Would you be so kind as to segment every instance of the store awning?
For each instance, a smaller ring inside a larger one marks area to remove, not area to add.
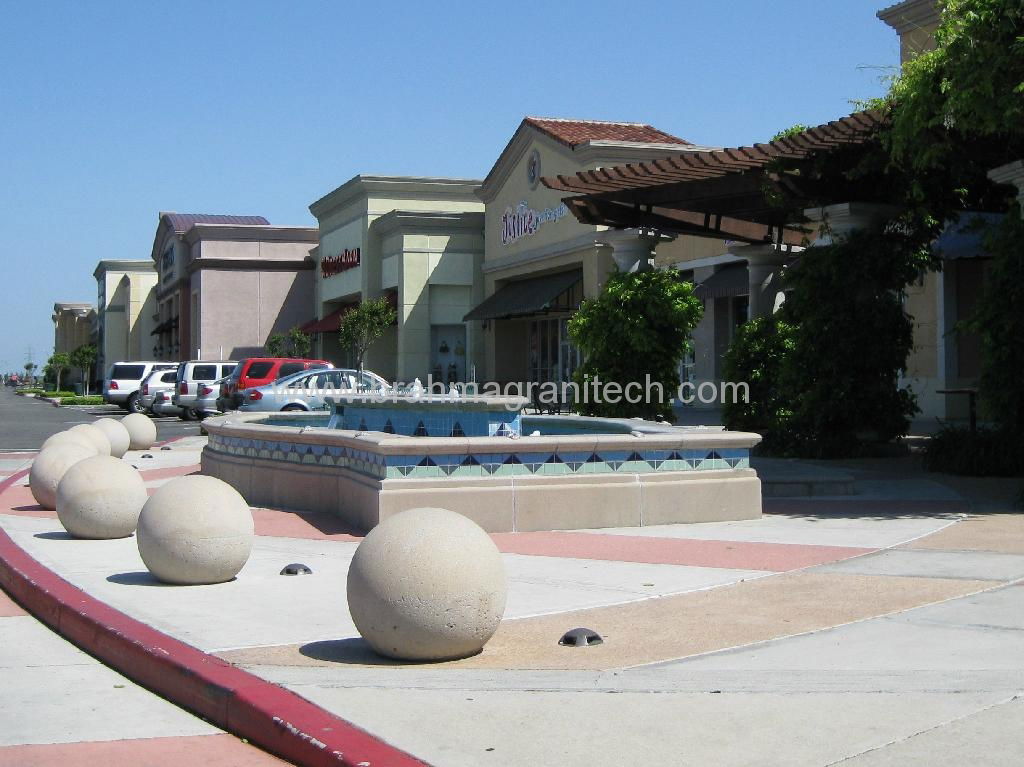
[[[314,319],[300,326],[300,330],[309,334],[332,332],[338,332],[340,320],[348,313],[360,305],[361,301],[352,301],[340,305],[334,310],[321,319]],[[386,298],[391,306],[397,309],[398,303],[398,292],[394,288],[383,293],[380,297]]]
[[[557,310],[571,310],[577,308],[559,300],[583,279],[582,269],[507,283],[463,317],[464,321],[504,319],[542,313]]]
[[[343,316],[357,307],[360,302],[350,302],[342,305],[322,318],[309,321],[300,327],[301,331],[310,334],[330,332],[338,332],[340,320]]]
[[[749,294],[749,280],[747,266],[745,262],[728,263],[697,286],[694,292],[695,296],[702,300],[724,297],[731,297]]]
[[[931,245],[932,252],[946,260],[990,257],[982,245],[986,229],[1003,221],[1004,213],[980,213],[968,212],[962,214],[957,222],[948,224],[941,234]]]

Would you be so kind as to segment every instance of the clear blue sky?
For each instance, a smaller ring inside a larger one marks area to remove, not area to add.
[[[117,2],[85,3],[0,0],[0,263],[3,297],[0,307],[0,370],[21,370],[29,346],[41,366],[53,350],[51,312],[54,301],[96,301],[93,273],[97,260],[149,258],[159,210],[264,215],[277,225],[311,225],[308,204],[359,172],[484,177],[524,115],[643,121],[698,143],[734,146],[764,139],[797,122],[816,124],[853,111],[849,100],[878,96],[898,63],[898,37],[873,14],[889,2],[868,0],[682,0],[642,3],[566,0],[478,2]]]

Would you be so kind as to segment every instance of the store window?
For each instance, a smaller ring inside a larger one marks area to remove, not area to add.
[[[531,320],[529,327],[529,380],[537,383],[552,382],[569,382],[581,361],[580,352],[572,343],[568,333],[568,317]]]

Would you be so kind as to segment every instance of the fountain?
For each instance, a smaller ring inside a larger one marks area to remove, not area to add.
[[[760,480],[749,465],[749,452],[761,436],[711,427],[678,427],[640,420],[523,414],[527,398],[442,395],[425,395],[415,390],[409,395],[351,394],[330,398],[331,413],[233,413],[204,421],[210,439],[202,457],[203,472],[229,482],[251,505],[335,513],[355,529],[368,530],[392,514],[418,507],[441,507],[462,513],[490,532],[597,528],[748,519],[761,516]]]

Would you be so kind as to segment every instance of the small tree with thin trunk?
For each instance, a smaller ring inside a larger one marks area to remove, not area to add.
[[[71,366],[70,354],[64,352],[55,352],[48,361],[49,366],[53,372],[56,378],[56,390],[61,391],[61,380],[63,372]]]
[[[286,337],[290,349],[293,356],[299,358],[307,358],[310,352],[312,343],[310,335],[304,332],[298,327],[293,327],[288,333]]]
[[[23,367],[26,373],[26,378],[31,382],[33,375],[34,371],[37,367],[36,363],[30,362],[26,362]]]
[[[78,369],[82,372],[85,394],[89,395],[89,382],[91,369],[97,357],[97,350],[95,346],[91,344],[86,344],[79,347],[72,352],[70,356],[70,362],[72,366]]]
[[[281,333],[273,333],[267,340],[265,347],[267,355],[271,357],[284,357],[285,338]]]
[[[361,303],[357,308],[349,312],[341,319],[339,327],[339,342],[342,348],[351,348],[358,370],[362,373],[365,353],[368,349],[396,320],[398,314],[385,297]]]

